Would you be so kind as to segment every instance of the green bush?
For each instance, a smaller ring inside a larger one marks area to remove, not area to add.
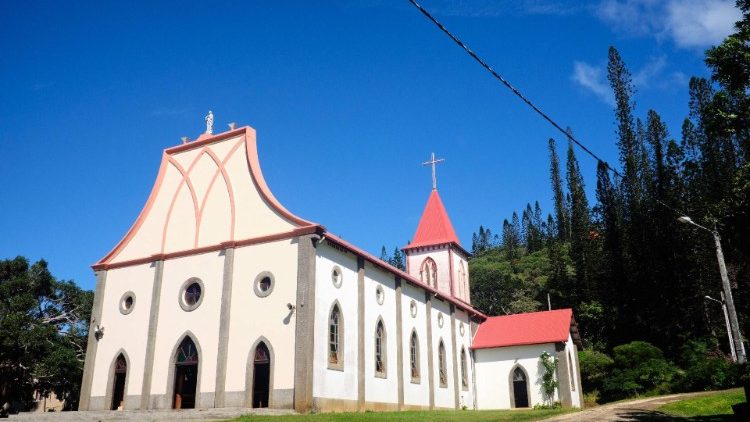
[[[596,392],[601,391],[604,380],[610,375],[613,360],[606,354],[592,350],[583,350],[578,353],[582,385],[584,392]]]
[[[607,401],[648,394],[657,394],[669,392],[673,381],[679,370],[664,358],[661,350],[652,344],[641,341],[633,341],[633,342],[615,347],[613,351],[613,363],[611,375],[602,384],[602,395]]]
[[[740,373],[739,368],[726,356],[718,349],[715,341],[707,340],[689,340],[681,349],[679,364],[684,370],[675,381],[674,389],[680,391],[712,390],[729,388],[737,385]]]

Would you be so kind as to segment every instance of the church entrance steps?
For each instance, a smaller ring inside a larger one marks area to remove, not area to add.
[[[241,408],[218,408],[214,409],[157,410],[95,411],[65,412],[31,413],[22,413],[10,416],[9,421],[26,422],[106,422],[114,421],[125,422],[161,422],[184,421],[202,422],[226,420],[245,415],[288,415],[296,413],[290,409],[271,409],[263,408],[259,409]]]

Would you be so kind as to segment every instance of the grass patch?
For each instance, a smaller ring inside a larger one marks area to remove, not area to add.
[[[486,411],[461,410],[455,411],[418,411],[384,412],[346,413],[328,413],[301,415],[268,416],[248,415],[232,420],[234,422],[350,422],[372,422],[384,420],[396,422],[414,422],[418,421],[443,422],[456,421],[479,422],[518,421],[535,421],[573,411],[572,409],[551,409],[537,410],[531,409],[529,410],[508,410]]]
[[[713,416],[732,415],[733,413],[731,406],[745,401],[744,391],[741,389],[733,389],[731,390],[721,391],[710,395],[687,399],[667,404],[659,408],[660,411],[675,415],[688,417],[701,416]]]

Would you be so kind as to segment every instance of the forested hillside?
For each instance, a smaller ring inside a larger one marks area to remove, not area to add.
[[[586,349],[616,354],[623,351],[615,347],[637,340],[649,342],[664,351],[665,357],[679,361],[687,344],[711,354],[729,351],[721,306],[705,299],[707,294],[718,298],[721,284],[712,234],[677,221],[682,214],[720,233],[743,334],[748,332],[750,312],[750,85],[750,1],[741,0],[737,2],[745,18],[736,24],[737,32],[706,52],[705,62],[712,75],[710,80],[693,76],[689,83],[689,112],[680,128],[667,128],[656,110],[635,107],[635,92],[630,72],[616,48],[610,48],[608,56],[608,78],[616,100],[614,119],[616,130],[612,139],[619,151],[618,163],[595,162],[587,156],[579,161],[569,140],[564,160],[558,157],[556,140],[549,140],[553,208],[545,217],[538,204],[530,205],[503,222],[496,235],[485,226],[497,227],[492,221],[474,233],[470,269],[474,305],[491,315],[547,309],[547,294],[553,308],[573,307]],[[579,170],[581,165],[597,165],[597,179],[584,181]],[[585,184],[595,184],[595,198],[587,198]]]

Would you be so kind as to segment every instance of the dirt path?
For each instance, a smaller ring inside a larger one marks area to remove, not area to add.
[[[699,392],[697,393],[690,393],[669,395],[608,404],[600,406],[579,412],[555,417],[545,420],[545,422],[589,422],[620,421],[681,421],[686,419],[665,414],[657,410],[662,405],[692,397],[710,394],[712,392]]]

